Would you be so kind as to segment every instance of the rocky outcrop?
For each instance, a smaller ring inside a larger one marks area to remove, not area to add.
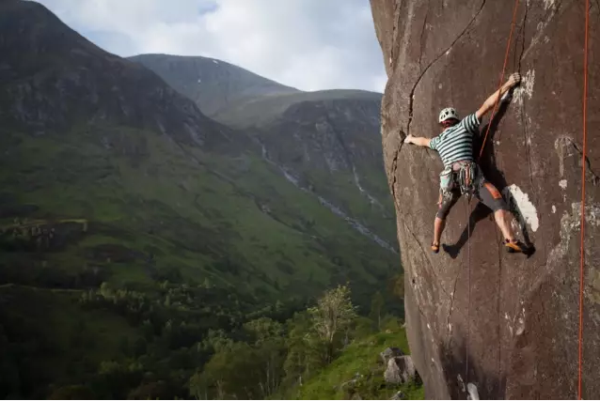
[[[380,356],[382,360],[384,366],[387,366],[389,360],[395,357],[403,356],[404,354],[399,348],[395,347],[389,347],[380,353]]]
[[[486,209],[462,199],[450,214],[442,242],[455,245],[456,252],[433,255],[429,251],[438,194],[438,174],[443,166],[434,152],[401,144],[407,133],[430,137],[438,135],[437,116],[441,108],[452,105],[463,115],[474,111],[497,86],[511,23],[513,1],[466,0],[461,2],[402,0],[371,0],[372,11],[389,79],[382,104],[382,130],[385,165],[396,208],[398,237],[405,271],[405,305],[408,335],[413,358],[426,386],[426,398],[467,398],[467,382],[477,386],[480,398],[575,398],[577,393],[581,181],[583,54],[583,2],[553,0],[520,2],[508,66],[509,72],[520,71],[524,78],[511,103],[497,115],[481,163],[486,176],[508,196],[524,225],[521,235],[533,243],[538,251],[531,258],[503,253],[500,235]],[[600,247],[600,193],[598,185],[600,110],[600,44],[597,33],[600,26],[600,7],[592,1],[589,74],[589,150],[586,201],[584,343],[584,398],[600,397],[600,382],[596,379],[600,366]]]
[[[404,384],[413,380],[416,376],[416,372],[414,364],[410,356],[398,356],[389,359],[387,363],[387,367],[384,373],[384,378],[386,383],[395,384]]]

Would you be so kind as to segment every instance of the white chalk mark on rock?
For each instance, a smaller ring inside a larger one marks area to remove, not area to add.
[[[467,397],[471,400],[479,400],[479,396],[477,388],[473,383],[468,383],[467,386],[469,397]]]
[[[505,188],[503,191],[505,198],[515,206],[529,227],[535,232],[539,229],[539,221],[536,208],[530,200],[528,195],[522,191],[519,187],[514,184]]]
[[[522,106],[523,105],[524,97],[527,96],[527,98],[531,99],[533,95],[533,91],[535,80],[535,70],[528,70],[526,74],[522,78],[521,84],[514,92],[514,97],[518,104]]]

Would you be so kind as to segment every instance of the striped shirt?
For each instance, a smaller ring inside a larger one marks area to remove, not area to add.
[[[477,134],[480,122],[474,113],[467,116],[457,124],[444,130],[440,135],[431,139],[429,147],[434,150],[438,151],[445,167],[448,168],[454,163],[462,160],[473,161],[473,135]]]

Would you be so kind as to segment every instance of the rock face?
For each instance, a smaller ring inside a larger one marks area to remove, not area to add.
[[[442,242],[459,245],[460,253],[432,255],[429,251],[438,194],[438,173],[443,169],[437,153],[401,143],[407,133],[429,137],[438,135],[437,116],[441,107],[454,106],[462,116],[475,111],[497,87],[511,22],[513,2],[476,0],[428,2],[413,0],[371,0],[372,11],[389,79],[382,104],[382,130],[385,165],[396,208],[398,235],[405,272],[405,306],[411,352],[426,387],[426,398],[466,398],[466,383],[476,384],[481,398],[573,398],[577,396],[581,176],[584,13],[583,1],[522,1],[518,9],[515,34],[508,61],[508,72],[519,70],[525,79],[510,104],[497,115],[481,163],[485,175],[513,200],[512,206],[520,211],[525,226],[523,232],[538,250],[531,258],[503,253],[501,238],[488,212],[473,201],[470,212],[465,199],[461,199],[449,216]],[[600,382],[596,379],[600,366],[600,247],[600,196],[597,173],[600,159],[600,53],[600,11],[597,3],[590,9],[590,35],[587,194],[586,198],[583,398],[600,397]],[[470,215],[472,235],[469,239],[466,224]]]

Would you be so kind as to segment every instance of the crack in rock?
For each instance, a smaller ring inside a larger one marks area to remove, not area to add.
[[[394,203],[396,207],[397,211],[400,211],[400,205],[398,204],[398,200],[396,196],[396,190],[397,174],[396,176],[399,155],[401,151],[403,146],[403,142],[406,137],[406,135],[404,132],[400,131],[401,140],[397,148],[394,153],[394,157],[392,161],[390,170],[389,174],[391,175],[391,190]]]
[[[594,172],[589,158],[586,154],[585,162],[586,160],[586,171],[590,177],[585,177],[596,187],[600,182],[600,176]],[[572,147],[579,155],[579,163],[581,167],[581,159],[583,156],[583,149],[571,138],[566,136],[561,138],[564,142],[568,142]]]
[[[414,96],[415,91],[418,85],[424,76],[433,65],[443,56],[465,35],[481,13],[487,0],[483,0],[479,10],[463,30],[452,43],[433,60],[426,67],[421,73],[417,79],[409,95],[409,115],[406,132],[408,136],[410,133],[410,128],[413,118]]]
[[[435,277],[439,283],[439,287],[446,296],[450,297],[449,293],[443,285],[443,282],[437,272],[430,260],[425,256],[427,253],[424,249],[417,237],[414,233],[408,226],[404,220],[402,220],[405,230],[410,233],[414,240],[420,248],[423,255],[423,259],[425,259],[430,268],[432,273]]]
[[[538,24],[538,31],[536,35],[532,39],[530,44],[524,52],[521,57],[523,60],[529,53],[540,41],[546,29],[550,24],[554,18],[559,12],[561,9],[562,2],[558,1],[555,4],[551,6],[551,13],[549,17],[544,21]],[[526,3],[526,11],[529,5],[529,0]]]

